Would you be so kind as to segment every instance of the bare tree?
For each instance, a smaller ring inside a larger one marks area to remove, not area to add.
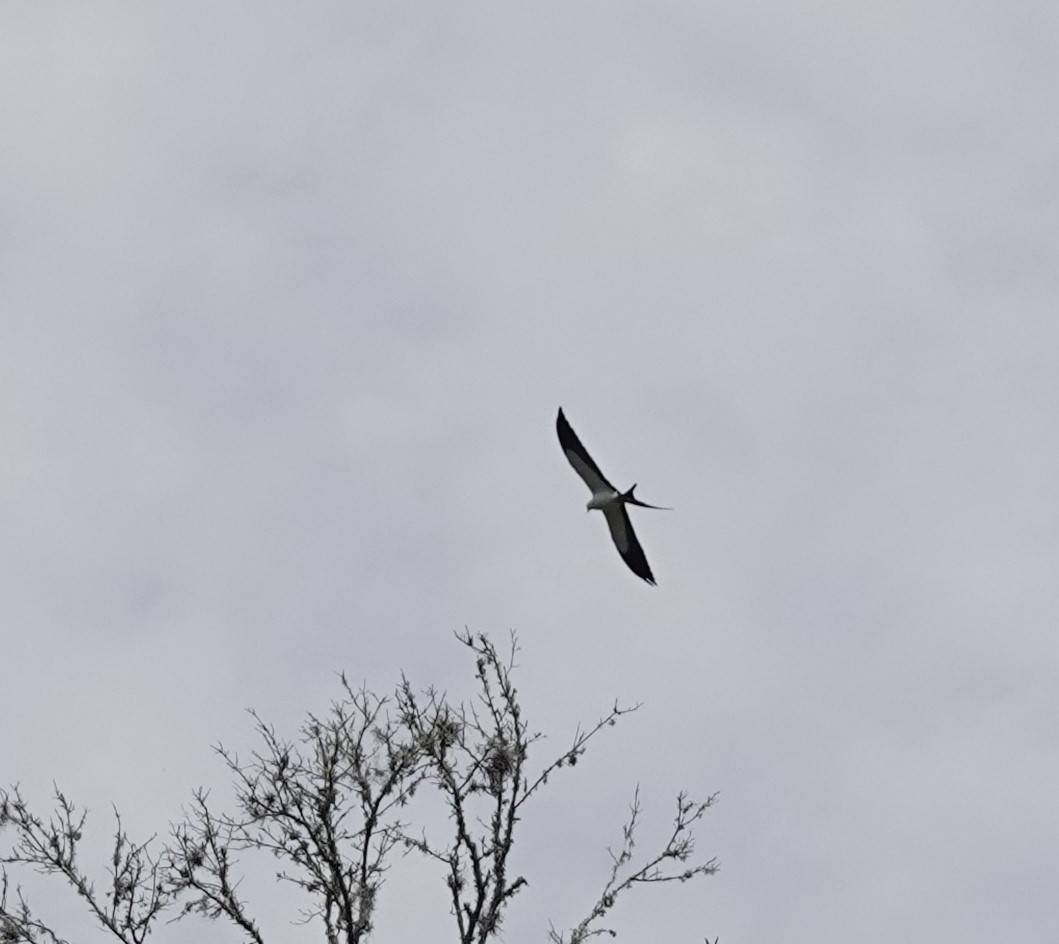
[[[593,726],[576,731],[571,745],[543,765],[530,767],[531,750],[543,736],[527,725],[513,681],[517,643],[502,657],[487,637],[466,632],[456,637],[474,658],[477,695],[470,703],[454,702],[433,688],[418,692],[403,676],[392,697],[380,697],[341,680],[342,695],[322,718],[310,714],[296,739],[287,741],[254,713],[260,746],[245,759],[221,745],[217,749],[235,783],[235,811],[215,811],[205,790],[198,790],[165,841],[132,842],[118,817],[105,885],[98,887],[76,859],[87,815],[55,788],[55,808],[47,821],[32,813],[17,784],[0,793],[0,826],[13,836],[9,846],[0,850],[0,944],[67,944],[54,927],[33,914],[20,886],[11,893],[8,865],[60,876],[86,906],[95,923],[124,944],[141,944],[162,916],[178,921],[192,914],[228,921],[243,941],[265,944],[266,934],[239,893],[238,855],[268,851],[282,864],[276,878],[297,886],[306,896],[301,921],[318,923],[328,944],[359,944],[371,936],[380,892],[395,851],[418,853],[441,866],[460,944],[480,944],[497,938],[506,910],[528,879],[509,870],[524,805],[561,769],[575,766],[594,736],[640,706],[614,707]],[[615,932],[599,925],[620,895],[637,885],[688,880],[717,871],[715,859],[695,863],[693,828],[715,799],[697,803],[679,793],[672,830],[659,851],[636,863],[634,849],[641,807],[637,788],[619,851],[611,852],[612,870],[589,913],[567,932],[548,931],[552,944],[579,944],[596,935]],[[403,819],[417,790],[441,799],[447,813],[448,828],[433,836]]]

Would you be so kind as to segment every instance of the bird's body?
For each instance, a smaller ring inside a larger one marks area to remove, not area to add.
[[[587,504],[587,510],[604,510],[607,506],[620,499],[620,494],[615,490],[612,489],[593,493],[592,497]]]
[[[600,510],[604,514],[613,540],[621,556],[632,571],[648,583],[654,585],[655,579],[630,522],[626,508],[627,504],[662,510],[668,510],[642,502],[634,497],[635,484],[625,492],[620,492],[607,480],[570,426],[560,407],[556,423],[559,440],[567,459],[592,492],[592,496],[587,504],[587,510]]]

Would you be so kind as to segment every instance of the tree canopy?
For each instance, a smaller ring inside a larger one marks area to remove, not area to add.
[[[282,864],[276,878],[295,885],[305,898],[301,919],[319,927],[328,944],[356,944],[370,940],[385,877],[395,853],[416,854],[435,864],[447,890],[456,939],[462,944],[483,944],[497,937],[507,911],[529,879],[512,871],[511,860],[526,804],[560,771],[576,765],[594,737],[640,706],[614,707],[591,727],[576,729],[571,745],[543,762],[535,761],[542,735],[526,721],[513,680],[517,640],[502,655],[486,635],[456,634],[473,660],[476,695],[470,702],[454,702],[433,687],[418,692],[403,675],[393,691],[383,697],[340,678],[341,693],[324,716],[308,715],[297,738],[286,739],[254,712],[258,746],[245,757],[223,746],[216,747],[234,782],[234,810],[216,810],[206,790],[199,788],[165,837],[136,842],[127,834],[117,810],[112,855],[98,877],[77,858],[88,815],[56,787],[54,807],[46,819],[34,812],[17,784],[0,791],[0,828],[10,842],[0,847],[0,943],[69,944],[52,922],[33,911],[21,886],[11,883],[10,867],[29,868],[65,881],[98,925],[123,944],[141,944],[160,920],[184,920],[194,915],[228,922],[243,941],[265,944],[273,939],[240,891],[239,858],[249,852],[269,853]],[[637,886],[694,879],[717,871],[717,860],[696,858],[694,829],[716,797],[698,801],[678,792],[671,828],[644,856],[636,847],[641,809],[638,787],[607,874],[601,875],[593,906],[575,923],[546,931],[552,944],[579,944],[598,934],[615,934],[604,922],[618,898]],[[412,797],[425,792],[444,807],[446,830],[429,830],[410,815]]]

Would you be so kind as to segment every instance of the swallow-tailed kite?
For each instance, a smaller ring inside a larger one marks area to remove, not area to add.
[[[623,494],[615,489],[602,473],[570,426],[560,407],[557,418],[556,427],[561,446],[569,462],[592,492],[592,497],[587,504],[587,510],[600,509],[605,517],[613,540],[621,556],[632,571],[651,585],[655,585],[655,581],[641,546],[634,532],[625,506],[629,504],[660,510],[671,510],[647,504],[634,497],[635,484]]]

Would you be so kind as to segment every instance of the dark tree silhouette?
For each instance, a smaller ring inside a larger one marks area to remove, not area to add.
[[[221,745],[217,749],[235,782],[235,812],[215,811],[205,790],[198,790],[165,840],[131,841],[116,810],[113,853],[98,886],[76,858],[87,815],[55,788],[55,806],[46,820],[31,811],[17,784],[0,793],[0,827],[12,840],[0,850],[0,944],[67,944],[54,927],[34,914],[20,886],[12,889],[7,868],[13,865],[60,877],[84,903],[95,922],[122,944],[142,944],[159,919],[178,920],[193,915],[228,921],[243,940],[263,944],[270,939],[239,893],[238,855],[266,851],[282,863],[277,879],[296,885],[304,894],[303,920],[319,924],[328,944],[356,944],[370,939],[383,880],[395,851],[417,853],[438,864],[448,891],[459,944],[480,944],[497,938],[506,910],[528,879],[509,870],[524,805],[560,770],[575,765],[598,733],[640,706],[615,707],[592,727],[576,731],[571,745],[542,766],[530,767],[531,748],[543,737],[526,724],[512,679],[517,642],[503,658],[486,635],[457,635],[474,659],[477,696],[471,703],[454,703],[435,689],[417,692],[403,676],[391,697],[381,697],[340,680],[342,693],[324,717],[309,715],[297,740],[287,741],[254,713],[260,746],[245,759]],[[694,827],[716,798],[696,802],[679,793],[671,831],[654,854],[637,859],[634,847],[641,809],[638,787],[610,871],[588,913],[566,931],[549,928],[552,944],[579,944],[598,934],[615,934],[601,923],[619,897],[636,885],[687,880],[716,872],[716,860],[694,861]],[[438,797],[447,811],[447,829],[436,836],[404,819],[416,791]]]

